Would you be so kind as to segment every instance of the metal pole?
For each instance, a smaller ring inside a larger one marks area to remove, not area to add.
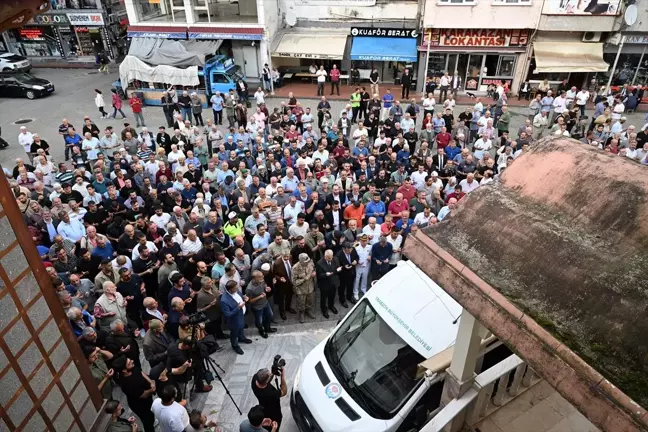
[[[634,85],[640,68],[647,49],[648,47],[648,45],[644,45],[644,48],[639,61],[633,77],[631,85]]]
[[[428,37],[427,45],[426,62],[424,66],[424,76],[422,89],[422,93],[425,97],[425,94],[427,75],[429,64],[430,53],[431,43],[431,28]],[[427,29],[424,29],[425,34],[427,34]]]
[[[270,42],[271,41],[267,40],[266,44],[268,60],[268,64],[270,75],[271,95],[275,95],[274,88],[273,73],[273,69],[271,57]]]
[[[626,38],[622,36],[621,42],[618,49],[615,60],[612,67],[609,78],[606,88],[607,93],[611,93],[611,89],[610,88],[614,73],[616,69],[619,58],[624,44],[625,39]]]

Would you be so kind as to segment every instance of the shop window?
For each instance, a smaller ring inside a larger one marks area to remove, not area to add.
[[[428,65],[427,76],[441,76],[445,70],[446,66],[446,54],[430,53]]]
[[[515,63],[515,56],[500,56],[498,68],[497,72],[497,76],[507,76],[505,77],[513,76],[514,67]]]
[[[186,22],[186,15],[183,0],[134,0],[133,2],[140,21],[182,22]]]
[[[224,22],[257,23],[258,21],[256,2],[253,0],[225,1],[213,0],[193,0],[192,5],[196,22]]]
[[[60,57],[61,53],[57,39],[56,30],[52,27],[24,27],[24,28],[12,31],[7,33],[9,37],[9,45],[12,51],[27,57]]]
[[[439,4],[474,4],[478,1],[476,0],[438,0]]]
[[[612,75],[612,86],[622,85],[627,83],[630,84],[639,65],[639,61],[641,58],[641,54],[620,54],[617,66]],[[616,54],[611,53],[604,53],[603,59],[609,64],[613,66]],[[603,78],[598,81],[605,81],[606,83],[609,78],[609,74],[613,71],[610,66],[610,70],[606,73],[599,74]],[[646,56],[644,56],[644,78],[645,76]],[[643,81],[638,79],[636,82],[642,83]]]

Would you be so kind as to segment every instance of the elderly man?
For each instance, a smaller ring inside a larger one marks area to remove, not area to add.
[[[107,281],[102,284],[103,289],[103,293],[96,302],[93,311],[93,316],[97,319],[99,328],[105,331],[109,331],[111,323],[117,320],[124,322],[127,320],[127,315],[126,311],[127,301],[117,292],[117,288],[114,282],[110,281]]]
[[[316,275],[315,267],[312,261],[306,253],[299,253],[297,262],[292,268],[292,277],[293,291],[297,298],[297,311],[300,322],[304,323],[304,315],[314,319],[312,312],[313,302],[312,296],[314,289],[314,279]]]
[[[71,220],[69,213],[63,211],[58,214],[60,221],[57,227],[58,233],[63,237],[77,243],[86,235],[86,229],[82,222],[76,218]]]
[[[143,346],[143,353],[145,358],[149,363],[150,367],[152,368],[159,364],[167,362],[167,352],[170,345],[174,340],[169,334],[165,332],[163,321],[156,319],[149,320],[149,330],[144,337]]]
[[[125,322],[119,319],[115,319],[110,325],[110,332],[106,338],[106,349],[111,352],[114,356],[124,356],[133,360],[138,368],[141,368],[139,353],[139,346],[136,339],[139,335],[139,331],[136,330],[133,334],[129,331],[126,328]]]
[[[328,249],[324,253],[324,257],[317,263],[316,270],[318,282],[321,294],[320,304],[323,316],[328,319],[329,318],[328,309],[334,314],[337,314],[338,312],[334,305],[335,299],[335,295],[338,290],[340,285],[339,274],[343,269],[338,259],[334,255],[332,250]]]
[[[220,305],[220,300],[222,295],[221,291],[215,288],[214,284],[214,280],[209,277],[205,276],[200,279],[201,287],[195,297],[197,304],[197,311],[205,313],[208,319],[205,328],[206,332],[213,335],[219,339],[224,339],[230,336],[223,332],[221,322],[223,317],[222,316]]]
[[[73,331],[77,339],[81,338],[86,327],[95,327],[96,323],[95,319],[86,311],[76,307],[71,307],[67,312],[67,316]]]

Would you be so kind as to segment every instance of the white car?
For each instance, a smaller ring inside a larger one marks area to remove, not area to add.
[[[18,71],[29,72],[32,66],[31,61],[25,57],[12,53],[2,53],[0,56],[0,71],[5,72]]]

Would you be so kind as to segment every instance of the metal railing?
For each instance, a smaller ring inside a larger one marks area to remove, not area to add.
[[[482,372],[475,377],[472,387],[460,397],[449,402],[422,428],[420,432],[441,432],[455,418],[465,412],[465,424],[473,426],[499,408],[518,396],[522,392],[540,380],[531,367],[522,361],[518,356],[514,354],[492,367]]]

